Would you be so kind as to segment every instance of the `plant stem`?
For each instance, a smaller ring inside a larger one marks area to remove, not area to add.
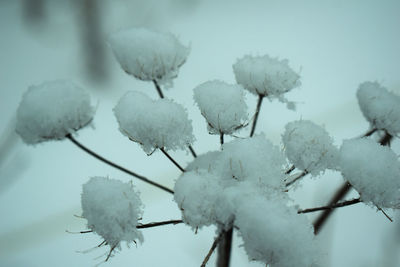
[[[185,171],[171,156],[162,148],[159,149],[164,153],[164,154],[177,168],[183,172],[185,172]]]
[[[224,143],[224,134],[222,133],[220,133],[220,144],[223,145]]]
[[[229,231],[223,232],[223,233],[220,241],[218,245],[217,265],[215,266],[220,267],[229,267],[230,261],[230,257],[232,244],[233,228],[233,227],[228,230]]]
[[[289,169],[285,171],[285,174],[290,174],[295,168],[295,167],[293,164],[290,168],[289,166]]]
[[[361,202],[360,198],[356,198],[356,199],[349,200],[347,201],[339,202],[333,205],[329,206],[325,206],[313,208],[301,210],[298,211],[298,214],[304,213],[308,213],[318,211],[325,210],[329,210],[341,207],[343,207],[356,204]]]
[[[211,256],[221,239],[225,232],[226,231],[222,231],[215,239],[209,251],[206,256],[201,265],[201,267],[205,267]]]
[[[256,126],[258,118],[262,103],[264,96],[265,95],[259,95],[259,96],[256,109],[253,122],[250,134],[250,138],[251,137],[255,134],[254,133]]]
[[[197,158],[197,154],[196,153],[191,145],[188,145],[188,147],[191,153],[194,158]]]
[[[141,224],[136,226],[137,229],[149,228],[154,227],[165,225],[172,224],[176,225],[177,224],[183,223],[183,221],[181,220],[170,220],[168,221],[154,222],[146,224]]]
[[[352,187],[349,182],[345,182],[336,192],[329,203],[328,206],[332,206],[345,197]],[[317,235],[320,231],[322,227],[330,216],[334,210],[335,209],[328,209],[330,210],[325,210],[315,221],[313,224],[314,228],[314,234]],[[393,138],[390,134],[386,133],[385,134],[379,141],[380,144],[384,146],[390,144],[391,139]],[[367,132],[365,136],[368,136],[366,135],[370,132]]]
[[[160,98],[164,98],[163,92],[162,92],[161,88],[156,80],[153,80],[153,82],[158,93],[160,97]]]
[[[152,185],[169,193],[174,194],[174,191],[168,188],[149,179],[145,177],[118,165],[115,163],[103,157],[89,149],[80,143],[70,134],[69,133],[66,137],[74,144],[84,151],[86,152],[97,159],[115,168],[140,180],[144,182]]]
[[[296,177],[292,180],[286,183],[285,186],[287,187],[291,185],[309,173],[307,172],[309,171],[305,170]]]

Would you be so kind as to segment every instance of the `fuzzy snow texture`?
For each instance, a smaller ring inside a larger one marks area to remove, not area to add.
[[[34,144],[53,139],[57,140],[65,138],[69,134],[73,133],[91,122],[95,111],[91,103],[89,94],[73,83],[69,81],[55,80],[57,81],[48,81],[36,86],[30,86],[24,94],[21,102],[17,110],[17,118],[16,131],[26,144]]]
[[[306,216],[297,214],[297,210],[293,207],[289,207],[280,201],[274,198],[266,198],[254,195],[242,200],[237,210],[235,224],[239,228],[239,232],[244,242],[244,247],[250,260],[256,260],[264,262],[270,266],[289,267],[295,266],[302,267],[307,267],[314,266],[318,258],[318,254],[314,239],[313,229]]]
[[[88,228],[92,230],[103,238],[111,248],[115,247],[120,248],[121,241],[125,241],[129,243],[137,240],[143,243],[143,238],[142,234],[136,227],[142,215],[142,210],[143,206],[138,194],[133,188],[132,183],[124,183],[120,181],[103,177],[93,177],[87,183],[83,185],[83,189],[81,199],[81,203],[83,212],[82,215],[87,221]]]
[[[400,131],[400,96],[394,94],[388,91],[385,87],[381,86],[378,82],[363,82],[359,87],[357,93],[358,102],[361,110],[365,118],[371,123],[372,127],[379,129],[383,129],[392,135],[397,135]]]
[[[126,30],[122,30],[110,36],[109,42],[116,58],[125,72],[132,75],[138,79],[147,81],[156,80],[159,84],[164,84],[168,87],[172,86],[172,79],[177,77],[180,66],[184,64],[190,51],[189,47],[182,45],[175,36],[169,33],[164,33],[150,30],[143,28],[134,28]]]
[[[114,109],[114,113],[118,121],[121,132],[132,140],[141,144],[144,151],[148,154],[158,148],[164,148],[168,150],[185,149],[187,145],[192,143],[194,139],[191,122],[185,109],[180,105],[168,99],[163,99],[153,100],[146,95],[142,93],[134,91],[130,91],[121,98]]]
[[[233,68],[237,83],[241,85],[250,92],[256,95],[263,95],[269,97],[276,97],[286,102],[282,96],[285,93],[296,87],[300,86],[300,76],[290,68],[286,59],[280,60],[276,58],[273,58],[267,55],[263,56],[255,57],[247,55],[237,61],[233,66]]]
[[[215,134],[231,134],[236,130],[240,129],[244,124],[248,117],[247,110],[247,106],[245,102],[243,88],[238,85],[231,85],[221,81],[215,80],[206,82],[198,86],[194,90],[194,99],[207,122],[210,133]]]
[[[379,208],[400,208],[400,163],[396,154],[388,147],[382,146],[370,139],[365,138],[344,141],[340,151],[340,166],[343,176],[358,192],[363,202],[375,205]]]
[[[244,242],[244,246],[250,259],[257,260],[276,266],[311,266],[316,255],[311,225],[303,215],[297,215],[295,209],[287,206],[289,198],[284,192],[283,181],[285,177],[284,171],[287,164],[281,151],[262,135],[247,139],[237,139],[223,145],[223,150],[210,152],[199,156],[186,168],[186,172],[176,181],[174,198],[182,212],[183,221],[195,229],[213,224],[227,231],[233,224],[238,227]]]
[[[305,170],[315,176],[327,169],[337,169],[338,149],[333,144],[333,140],[329,135],[324,128],[308,120],[301,120],[288,123],[285,127],[285,131],[282,137],[282,141],[284,145],[286,155],[290,162],[297,168],[301,170]]]

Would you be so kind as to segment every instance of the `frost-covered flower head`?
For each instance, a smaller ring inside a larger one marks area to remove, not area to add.
[[[101,236],[112,249],[116,248],[120,248],[120,243],[125,240],[127,243],[139,241],[143,243],[143,237],[141,232],[136,228],[143,212],[142,210],[143,206],[138,194],[133,188],[132,183],[124,183],[120,181],[103,177],[93,177],[87,183],[83,185],[83,189],[81,197],[82,215],[87,221],[87,225],[89,229]]]
[[[360,195],[362,201],[366,203],[371,203],[379,208],[391,208],[400,209],[400,163],[397,156],[389,147],[383,146],[370,139],[364,138],[344,141],[340,151],[340,168],[344,178],[357,190]]]
[[[334,169],[337,167],[338,149],[333,144],[333,140],[329,135],[324,128],[308,120],[301,120],[288,123],[285,127],[285,131],[281,138],[285,148],[285,153],[290,162],[297,168],[308,172],[313,175],[317,175],[326,169]]]
[[[207,121],[210,133],[215,134],[231,134],[236,130],[240,129],[244,125],[245,121],[248,117],[247,108],[244,97],[242,86],[228,84],[221,81],[215,80],[206,82],[198,86],[194,90],[194,99],[203,115]]]
[[[294,88],[300,86],[300,76],[290,68],[286,59],[280,60],[277,58],[273,58],[267,55],[256,57],[247,55],[237,60],[233,67],[234,72],[237,83],[241,85],[253,94],[270,97],[276,97],[282,100],[283,99],[282,95]]]
[[[378,82],[363,82],[359,87],[357,93],[358,102],[361,110],[365,118],[371,123],[372,127],[379,129],[383,129],[392,135],[397,135],[400,131],[400,96],[394,94],[388,91],[385,87],[381,86]]]
[[[17,118],[16,131],[26,144],[34,144],[49,140],[59,140],[74,132],[90,123],[93,117],[95,110],[91,103],[89,94],[70,81],[57,80],[55,81],[48,81],[36,86],[30,86],[23,96],[20,104],[17,110]]]
[[[182,45],[175,36],[169,33],[164,33],[142,28],[133,28],[126,30],[122,30],[111,35],[109,41],[114,54],[124,71],[132,75],[138,79],[146,81],[150,81],[154,80],[161,84],[172,85],[172,79],[177,77],[179,69],[185,62],[190,51],[189,47]]]
[[[194,139],[192,126],[187,113],[184,107],[168,99],[153,100],[146,95],[142,93],[134,91],[130,91],[121,97],[114,109],[114,113],[118,121],[121,133],[127,136],[133,141],[137,142],[142,145],[143,150],[148,154],[158,148],[163,148],[167,150],[185,149],[187,145],[192,143]]]

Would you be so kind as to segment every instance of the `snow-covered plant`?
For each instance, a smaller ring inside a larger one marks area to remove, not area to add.
[[[300,80],[300,76],[290,68],[286,59],[280,60],[277,58],[273,58],[268,55],[254,57],[247,55],[242,58],[238,59],[236,63],[233,65],[233,69],[237,83],[243,86],[247,90],[253,94],[260,96],[265,96],[271,98],[277,98],[282,101],[287,102],[283,96],[283,94],[301,85]]]
[[[308,120],[301,120],[288,123],[285,127],[285,131],[281,138],[284,145],[286,156],[295,167],[301,170],[308,172],[314,176],[319,174],[327,169],[334,169],[337,165],[338,149],[333,144],[333,140],[329,135],[324,128]]]
[[[134,189],[132,183],[124,183],[118,180],[101,177],[93,177],[88,182],[83,185],[81,200],[82,210],[82,217],[86,219],[88,228],[95,233],[101,236],[107,244],[111,247],[111,251],[119,247],[122,241],[130,243],[138,241],[143,242],[143,235],[137,228],[143,212],[142,210],[143,206],[138,193]]]
[[[54,81],[48,81],[36,86],[30,86],[23,96],[17,111],[17,120],[16,131],[26,144],[34,144],[49,140],[59,140],[87,125],[91,122],[95,110],[91,103],[89,94],[70,81],[58,80]]]
[[[245,102],[243,89],[237,85],[231,85],[221,81],[215,80],[203,83],[194,89],[194,98],[202,114],[205,118],[207,122],[209,132],[213,134],[231,134],[235,131],[243,127],[248,116],[247,111],[247,106]]]
[[[17,112],[17,131],[26,143],[32,144],[47,140],[68,138],[73,143],[101,161],[151,185],[174,195],[174,199],[182,214],[182,219],[143,224],[137,222],[141,219],[142,207],[140,199],[132,184],[96,176],[83,185],[82,200],[82,216],[87,220],[88,232],[98,233],[111,248],[106,261],[123,241],[129,243],[144,240],[138,229],[169,224],[185,223],[196,231],[203,227],[213,225],[217,228],[217,235],[201,267],[205,266],[213,251],[218,247],[217,267],[229,267],[233,231],[238,231],[250,260],[256,260],[271,267],[304,267],[317,266],[320,262],[321,248],[312,232],[317,234],[334,208],[363,202],[375,206],[384,213],[385,208],[400,209],[400,164],[397,156],[389,147],[384,147],[399,131],[400,97],[390,93],[377,83],[368,82],[361,84],[357,94],[361,110],[373,127],[365,135],[372,139],[357,139],[345,141],[339,151],[333,144],[333,140],[324,128],[306,120],[295,121],[287,124],[282,139],[284,150],[270,141],[264,133],[254,135],[263,97],[274,98],[289,103],[282,95],[300,85],[300,76],[289,67],[287,60],[280,60],[267,55],[259,57],[244,56],[232,66],[238,85],[232,85],[216,80],[203,83],[194,89],[194,99],[207,122],[209,134],[220,134],[220,149],[197,156],[191,145],[195,140],[190,119],[184,107],[163,96],[161,85],[170,85],[190,51],[172,35],[139,28],[117,32],[109,38],[115,56],[124,70],[138,79],[152,81],[161,99],[155,100],[140,92],[128,92],[119,101],[113,110],[119,124],[120,131],[131,140],[140,144],[145,152],[150,154],[158,148],[183,172],[177,179],[173,190],[108,160],[85,147],[74,138],[73,133],[90,122],[94,113],[87,94],[70,82],[56,81],[30,87],[23,97]],[[341,197],[336,197],[328,206],[299,210],[288,194],[290,184],[307,174],[316,175],[323,173],[325,169],[340,170],[346,182],[338,192]],[[194,158],[184,169],[166,151],[188,148]],[[244,89],[259,97],[256,110],[249,123],[244,96]],[[301,213],[326,210],[313,225]],[[353,187],[359,192],[360,198],[347,201],[339,201]],[[248,125],[252,126],[248,138],[234,136],[233,132]],[[234,140],[224,143],[224,135],[232,135]],[[380,136],[379,145],[371,140]]]
[[[185,62],[190,51],[189,47],[182,45],[175,36],[169,33],[158,32],[143,28],[130,28],[132,29],[122,30],[109,36],[109,42],[116,58],[124,71],[140,80],[149,81],[155,81],[161,85],[172,86],[172,79],[177,77],[179,69]]]
[[[340,150],[340,168],[344,178],[359,192],[361,201],[377,206],[379,208],[389,208],[400,209],[400,163],[398,157],[390,148],[382,146],[370,139],[365,138],[361,139],[345,140]]]
[[[372,127],[379,129],[386,130],[389,134],[393,135],[397,135],[400,131],[400,96],[394,94],[388,91],[385,87],[381,86],[378,82],[363,82],[359,87],[357,93],[358,102],[361,110],[366,119],[370,122]]]
[[[194,139],[191,122],[185,109],[180,105],[168,99],[153,100],[145,94],[134,91],[130,91],[121,97],[114,109],[114,113],[118,121],[121,132],[132,140],[140,144],[145,152],[149,154],[156,149],[161,148],[167,150],[183,149],[189,144],[193,143]]]

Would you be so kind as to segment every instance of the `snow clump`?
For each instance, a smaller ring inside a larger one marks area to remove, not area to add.
[[[157,148],[163,148],[167,150],[185,149],[187,145],[193,143],[194,139],[191,122],[185,109],[180,105],[168,99],[153,100],[146,95],[142,93],[134,91],[130,91],[121,97],[114,109],[114,113],[118,121],[120,131],[134,141],[140,144],[145,152],[149,154]]]
[[[48,81],[36,86],[30,86],[23,96],[20,104],[17,110],[17,116],[16,131],[21,137],[24,142],[28,144],[34,144],[49,140],[59,140],[64,138],[68,135],[89,124],[92,120],[95,110],[91,103],[89,94],[79,87],[70,81],[57,80],[55,81]]]
[[[111,35],[109,39],[109,42],[116,58],[124,71],[140,80],[149,81],[156,81],[161,84],[172,86],[172,79],[176,78],[178,74],[180,66],[184,64],[190,51],[189,47],[182,45],[175,36],[169,33],[158,32],[143,28],[133,28],[126,30],[122,30]]]
[[[296,87],[300,86],[300,76],[290,68],[286,59],[280,60],[277,58],[273,58],[267,55],[255,57],[247,55],[237,61],[233,66],[233,68],[237,83],[243,86],[247,90],[256,95],[279,98],[281,100],[285,99],[281,96],[285,93]]]
[[[142,210],[143,206],[138,194],[134,189],[132,183],[124,183],[118,180],[101,177],[93,177],[87,183],[83,185],[83,189],[81,197],[82,215],[87,221],[88,228],[102,237],[111,248],[120,248],[121,241],[126,241],[127,243],[139,241],[143,243],[143,234],[135,227],[139,224],[138,222],[141,218],[143,212]]]
[[[282,141],[285,148],[285,153],[290,162],[297,168],[308,172],[315,176],[327,169],[336,169],[337,167],[338,149],[333,144],[333,140],[329,135],[324,128],[308,120],[301,120],[288,123],[285,127],[285,131],[282,137]]]
[[[293,207],[289,207],[277,197],[266,198],[258,195],[254,195],[247,198],[243,198],[237,209],[235,223],[244,242],[244,247],[250,260],[257,260],[265,263],[269,266],[290,267],[294,266],[303,267],[308,267],[313,266],[318,262],[319,253],[315,243],[313,230],[306,216],[297,214],[297,210]]]
[[[400,163],[396,154],[388,147],[382,146],[370,139],[364,138],[344,141],[340,151],[340,166],[343,176],[358,192],[363,202],[372,204],[380,208],[392,208],[396,209],[400,208]]]
[[[386,130],[389,134],[393,135],[397,135],[400,131],[400,96],[394,94],[388,91],[385,87],[381,86],[378,82],[363,82],[359,87],[357,93],[358,102],[361,110],[364,116],[371,124],[374,128]]]
[[[194,99],[207,122],[210,133],[215,134],[231,134],[236,130],[242,128],[248,117],[247,110],[242,87],[238,85],[231,85],[221,81],[215,80],[206,82],[198,86],[194,90]]]

